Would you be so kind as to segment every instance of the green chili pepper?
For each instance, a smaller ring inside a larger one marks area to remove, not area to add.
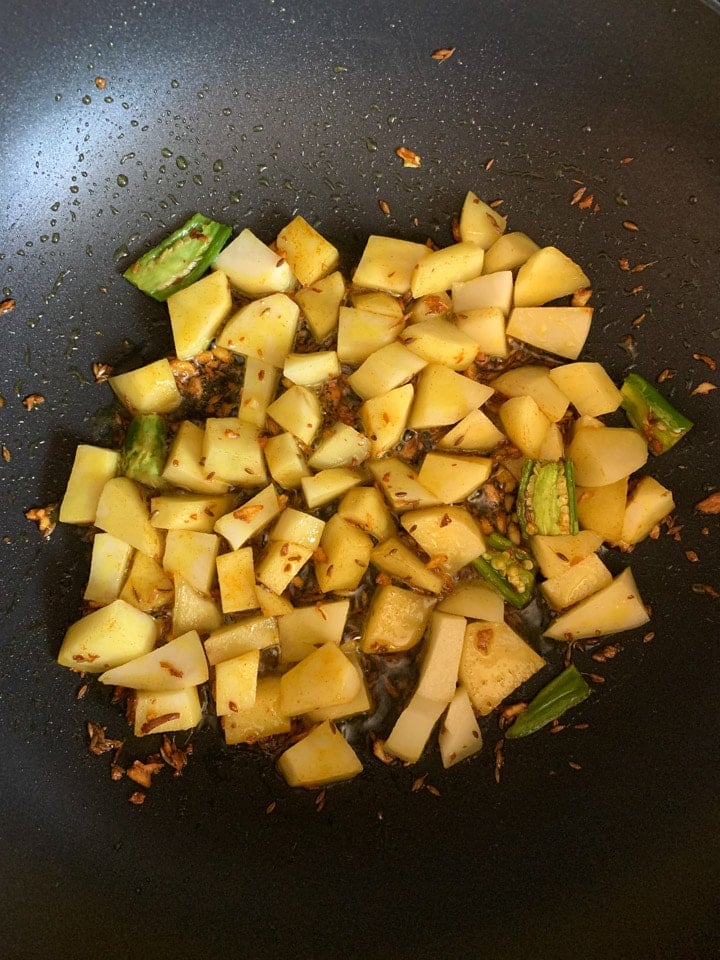
[[[577,509],[573,461],[558,461],[544,462],[525,459],[523,466],[517,499],[517,514],[523,536],[574,534],[578,532]]]
[[[152,413],[136,416],[129,425],[121,452],[120,468],[123,475],[153,488],[163,487],[162,473],[165,465],[167,440],[167,425],[160,415]]]
[[[191,284],[202,276],[226,243],[231,233],[231,227],[211,220],[197,212],[181,227],[155,247],[144,254],[123,273],[124,278],[158,301],[164,301],[172,294]]]
[[[486,538],[486,551],[473,562],[474,567],[499,594],[508,602],[518,608],[525,607],[532,597],[535,584],[536,566],[530,553],[514,544],[507,538],[499,534],[495,533]]]
[[[659,392],[654,386],[638,374],[632,373],[625,380],[621,387],[622,405],[631,423],[645,438],[652,453],[658,455],[671,449],[692,427],[693,423],[676,410]]]
[[[571,665],[539,691],[523,713],[519,714],[505,734],[506,738],[520,738],[534,733],[552,721],[557,719],[569,709],[585,700],[590,694],[590,687],[576,667]]]

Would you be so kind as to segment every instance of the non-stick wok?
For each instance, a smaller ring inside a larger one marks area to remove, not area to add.
[[[718,400],[715,364],[719,349],[720,18],[697,0],[609,0],[597,4],[556,0],[410,0],[321,3],[316,0],[182,0],[112,4],[5,0],[0,35],[0,296],[17,304],[1,318],[2,553],[0,954],[8,960],[71,958],[304,958],[567,957],[708,958],[720,955],[719,546],[717,520],[694,509],[718,484]],[[329,790],[320,810],[315,795],[288,789],[263,758],[223,748],[210,728],[196,734],[194,756],[181,778],[158,777],[143,807],[128,804],[129,785],[111,781],[107,760],[88,753],[85,722],[94,719],[119,736],[123,718],[95,688],[76,702],[77,682],[53,661],[64,631],[79,611],[90,546],[77,530],[59,527],[45,540],[24,512],[60,499],[77,442],[101,442],[108,425],[109,391],[91,376],[96,360],[131,368],[172,349],[164,310],[122,280],[121,270],[197,210],[269,239],[298,212],[343,249],[348,269],[369,232],[448,244],[451,219],[469,188],[489,200],[502,199],[512,225],[575,256],[592,278],[598,311],[584,357],[601,360],[617,380],[633,368],[654,381],[667,367],[664,392],[697,425],[680,446],[652,464],[653,473],[676,493],[678,533],[638,547],[632,566],[653,610],[651,643],[642,631],[623,637],[620,655],[597,668],[606,680],[580,710],[588,729],[536,735],[512,746],[499,785],[494,782],[492,749],[444,774],[432,752],[415,771],[368,760],[363,776]],[[394,150],[402,144],[422,156],[420,169],[404,169]],[[600,210],[569,203],[579,184],[586,185]],[[419,771],[440,791],[411,790]],[[633,274],[620,268],[621,259],[654,266]],[[33,393],[45,399],[28,411],[21,401]],[[443,62],[430,54],[449,46],[457,51]]]

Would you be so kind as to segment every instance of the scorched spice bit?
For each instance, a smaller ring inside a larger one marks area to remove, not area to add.
[[[457,47],[448,47],[444,48],[439,48],[433,51],[431,55],[431,58],[437,61],[442,62],[450,58],[456,51]]]
[[[100,724],[89,721],[86,726],[89,738],[89,749],[92,754],[99,756],[107,752],[114,750],[119,750],[123,745],[123,741],[106,737],[106,728]]]
[[[708,381],[704,381],[697,386],[691,393],[691,395],[705,395],[712,392],[717,389],[716,385]]]
[[[58,504],[54,503],[45,507],[31,508],[25,511],[25,517],[29,520],[36,523],[41,534],[46,539],[51,535],[55,528],[57,523],[57,516]]]
[[[418,168],[421,166],[421,159],[419,155],[411,149],[404,147],[398,147],[395,152],[398,157],[403,161],[403,167]]]
[[[112,365],[102,362],[94,362],[91,368],[95,382],[100,383],[108,380],[113,371]]]
[[[714,372],[717,368],[717,361],[709,355],[697,353],[692,354],[693,359],[704,363]]]
[[[0,316],[10,312],[15,309],[16,303],[15,299],[11,298],[8,298],[0,301]]]
[[[716,491],[695,505],[695,509],[706,514],[720,514],[720,491]]]
[[[37,406],[44,404],[45,400],[44,396],[38,393],[28,394],[22,401],[22,404],[26,410],[31,411]]]

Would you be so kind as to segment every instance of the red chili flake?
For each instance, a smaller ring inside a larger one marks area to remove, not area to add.
[[[454,47],[440,48],[434,50],[431,54],[431,58],[439,62],[442,62],[448,59],[455,53],[457,48],[453,46]]]
[[[0,302],[0,316],[10,312],[16,308],[16,302],[14,298],[6,298]]]
[[[22,401],[22,404],[26,410],[31,411],[37,406],[44,404],[45,400],[44,396],[38,393],[28,394]]]
[[[406,147],[400,147],[395,150],[396,155],[403,161],[403,167],[418,168],[421,166],[421,159],[418,154]]]
[[[620,269],[624,271],[630,271],[630,266],[628,258],[621,258],[618,262]]]
[[[691,395],[705,395],[712,392],[717,389],[716,385],[708,381],[704,381],[697,386],[692,392],[691,390]]]
[[[720,491],[716,491],[695,505],[695,509],[706,514],[720,514]]]
[[[594,201],[594,194],[589,194],[577,203],[578,208],[584,210],[589,209],[592,205]]]

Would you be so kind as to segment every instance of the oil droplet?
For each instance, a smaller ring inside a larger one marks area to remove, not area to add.
[[[170,84],[171,88],[175,89],[179,88],[180,84],[178,80],[174,79],[172,79]]]
[[[388,116],[386,121],[388,125],[392,125],[396,122],[397,118],[396,116],[392,114]]]
[[[199,186],[201,186],[203,182],[202,177],[200,174],[196,174],[192,176],[193,183],[194,183]]]
[[[113,255],[113,259],[116,263],[125,258],[129,256],[129,251],[127,245],[122,245],[116,249]]]
[[[110,104],[114,102],[114,98],[113,97],[108,95],[103,98],[105,103]]]
[[[119,187],[123,187],[127,186],[128,182],[128,177],[123,174],[119,174],[116,179],[117,184]]]
[[[229,195],[230,202],[237,203],[242,199],[242,191],[232,191]]]
[[[79,187],[76,185],[72,185],[69,189],[71,193],[76,194],[79,192]]]
[[[185,157],[180,154],[176,159],[176,166],[181,170],[186,170],[188,165],[187,161]]]
[[[165,147],[164,147],[160,150],[161,154],[164,158],[168,158],[172,157],[173,153],[169,148]]]
[[[372,152],[376,152],[378,148],[378,144],[375,140],[371,138],[367,138],[365,144],[368,151]]]
[[[51,237],[51,241],[54,245],[60,241],[60,235],[58,232],[54,232]]]
[[[91,99],[90,95],[85,94],[82,98],[81,102],[86,105],[88,105],[92,102]]]
[[[221,113],[225,116],[230,116],[232,112],[230,108],[224,108]]]
[[[53,212],[57,212],[60,208],[60,204],[57,200],[56,202],[52,204],[50,208]]]
[[[60,102],[62,99],[62,94],[60,93],[56,93],[54,98],[55,100],[55,102]]]
[[[132,159],[136,157],[134,152],[129,152],[121,157],[119,163],[123,164],[127,161]]]
[[[219,159],[213,163],[212,168],[214,172],[218,173],[223,170],[223,161]]]
[[[261,132],[264,130],[264,126],[262,124],[258,124],[252,127],[254,133],[255,132]]]
[[[85,251],[87,256],[91,257],[93,254],[92,246],[89,244],[87,245],[86,246]]]

